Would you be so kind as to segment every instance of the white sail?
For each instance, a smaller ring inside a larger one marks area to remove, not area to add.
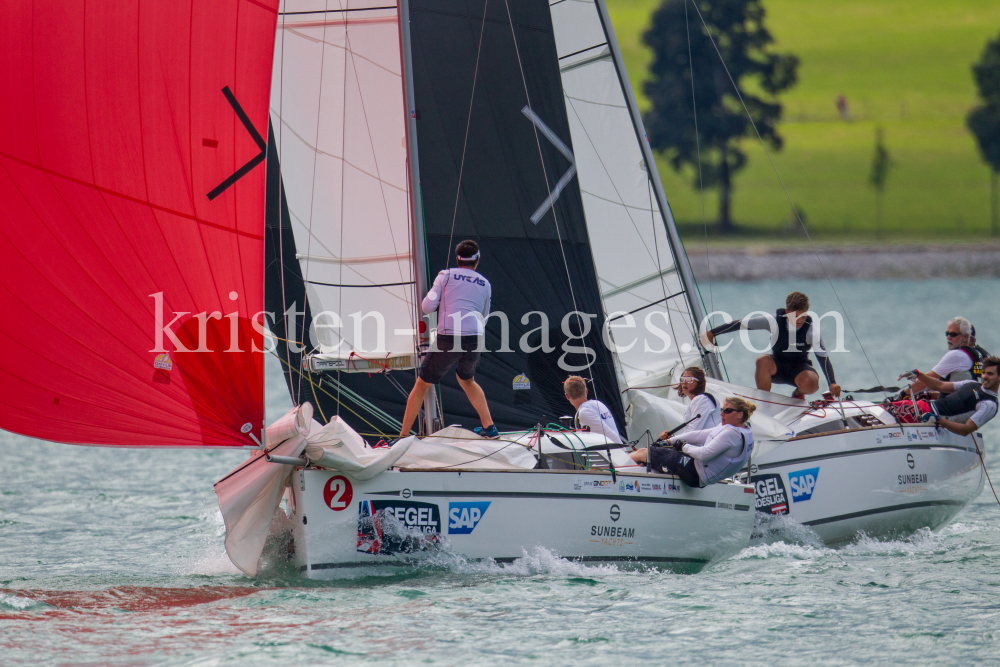
[[[575,161],[588,230],[606,316],[628,313],[634,318],[635,329],[619,328],[629,321],[624,316],[613,320],[612,335],[617,345],[620,368],[628,386],[639,386],[652,377],[661,377],[673,367],[700,364],[696,325],[679,271],[677,255],[684,249],[672,247],[665,224],[671,213],[661,211],[624,91],[628,83],[620,78],[612,52],[613,42],[606,33],[594,0],[553,0],[550,7]],[[649,327],[654,326],[669,335],[669,348],[662,337]]]
[[[284,0],[278,20],[270,109],[290,221],[311,310],[317,325],[313,335],[328,369],[369,370],[364,358],[400,367],[400,361],[412,359],[416,347],[413,260],[398,11],[383,0],[346,1]],[[355,356],[349,369],[340,361],[351,357]],[[315,319],[322,310],[335,315]]]

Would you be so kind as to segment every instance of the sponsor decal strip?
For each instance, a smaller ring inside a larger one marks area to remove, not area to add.
[[[473,497],[510,498],[536,498],[579,499],[596,499],[605,500],[612,498],[629,502],[655,502],[671,504],[687,505],[716,508],[721,504],[711,501],[676,498],[667,498],[652,496],[622,496],[606,494],[558,493],[524,492],[490,492],[468,491],[413,491],[413,497]],[[722,503],[724,509],[733,509],[739,511],[749,511],[750,505],[737,504],[725,508],[726,503]],[[385,491],[381,492],[366,492],[366,495],[377,495],[398,496],[400,491]]]
[[[494,498],[545,498],[568,499],[596,499],[605,501],[612,497],[617,501],[636,502],[648,502],[687,505],[715,508],[717,503],[712,501],[672,498],[655,497],[636,495],[610,496],[606,494],[562,493],[524,492],[439,491],[413,491],[414,497],[471,497]]]
[[[817,525],[850,519],[875,514],[931,506],[963,506],[967,503],[963,501],[951,500],[939,500],[937,501],[926,501],[902,504],[869,510],[862,511],[810,521],[802,522],[806,525],[810,526]]]
[[[580,557],[566,556],[562,557],[563,560],[582,562],[617,562],[628,561],[662,563],[681,563],[704,564],[709,563],[708,559],[673,557],[611,556],[584,556]],[[375,559],[363,561],[332,563],[315,563],[308,566],[301,566],[300,571],[365,567],[405,566],[419,561],[408,559],[399,558],[389,561]],[[515,557],[496,557],[489,559],[499,563],[512,563],[522,556]],[[480,562],[488,559],[468,559],[474,562]]]
[[[938,444],[930,445],[923,445],[910,444],[904,445],[891,446],[832,453],[756,465],[757,469],[762,470],[780,467],[793,466],[815,461],[894,450],[913,450],[922,449],[926,450],[939,449],[946,449],[964,451],[975,453],[974,449],[955,445]]]

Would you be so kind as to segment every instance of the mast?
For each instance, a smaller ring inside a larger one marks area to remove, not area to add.
[[[677,265],[679,277],[684,288],[691,312],[697,326],[704,320],[705,314],[696,292],[696,283],[685,251],[680,239],[669,205],[662,187],[655,160],[647,140],[643,124],[614,33],[604,0],[594,0],[628,108],[647,169],[663,219]],[[703,350],[699,341],[698,345],[705,363],[707,374],[717,379],[722,379],[715,353]]]
[[[426,294],[430,287],[428,272],[427,250],[420,182],[417,131],[418,111],[415,106],[409,0],[399,0],[401,41],[405,110],[407,118],[406,127],[410,189],[410,194],[414,257],[415,290],[414,299],[417,347],[417,359],[420,359],[421,343],[430,338],[419,331],[422,320],[421,304],[422,295]],[[428,436],[433,430],[433,421],[442,414],[438,403],[437,387],[435,387],[425,395],[421,433]],[[432,314],[427,325],[428,334],[437,317]]]

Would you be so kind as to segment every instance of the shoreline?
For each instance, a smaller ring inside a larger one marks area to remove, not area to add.
[[[813,246],[799,242],[781,244],[750,242],[742,245],[733,243],[701,245],[694,243],[687,247],[692,270],[699,281],[759,281],[783,278],[816,279],[860,279],[1000,278],[1000,244],[992,239],[976,243],[922,243],[866,245],[817,243]]]

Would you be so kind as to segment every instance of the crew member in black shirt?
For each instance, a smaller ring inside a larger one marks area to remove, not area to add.
[[[821,337],[807,312],[809,308],[808,296],[800,292],[793,292],[786,297],[786,309],[778,309],[774,320],[766,316],[757,316],[741,321],[737,321],[714,328],[702,335],[702,343],[710,348],[718,335],[737,331],[744,326],[750,330],[771,330],[773,321],[777,323],[777,335],[769,354],[763,355],[757,359],[755,377],[757,388],[770,392],[772,383],[792,385],[796,387],[792,398],[802,398],[819,390],[819,378],[808,356],[810,350],[814,353],[829,385],[829,391],[838,398],[842,388],[836,383],[833,367]]]

